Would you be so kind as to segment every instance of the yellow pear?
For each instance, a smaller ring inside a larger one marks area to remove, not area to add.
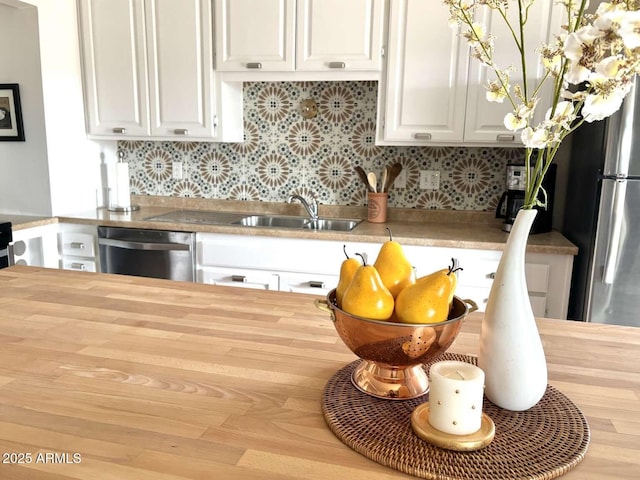
[[[409,286],[402,290],[396,299],[395,310],[398,320],[403,323],[437,323],[447,320],[457,283],[457,277],[455,272],[460,269],[455,267],[455,262],[452,258],[452,266],[446,269],[439,270],[418,279],[415,284]]]
[[[363,264],[358,267],[350,284],[344,293],[342,300],[342,310],[353,315],[370,319],[379,320],[388,320],[392,315],[394,311],[394,301],[393,297],[382,281],[376,269],[373,265],[366,265],[363,256],[359,254],[363,260]]]
[[[391,230],[387,228],[389,235],[389,240],[384,243],[381,247],[375,262],[374,266],[378,272],[382,281],[394,298],[406,287],[415,283],[415,273],[413,267],[406,257],[401,245],[392,238]]]
[[[356,271],[361,265],[360,261],[354,257],[350,258],[346,252],[346,245],[344,245],[343,250],[347,258],[342,262],[340,270],[339,281],[335,291],[337,304],[341,309],[344,293],[350,284]]]

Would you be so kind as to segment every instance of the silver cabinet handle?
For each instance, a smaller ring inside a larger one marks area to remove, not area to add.
[[[346,67],[346,63],[344,62],[329,62],[328,66],[332,69],[345,69]]]
[[[174,129],[174,134],[179,135],[187,135],[188,133],[188,129]]]
[[[111,246],[125,249],[146,250],[167,251],[176,250],[187,251],[191,250],[190,245],[177,243],[147,242],[143,242],[124,240],[99,238],[98,242],[100,246]]]
[[[246,283],[247,281],[247,279],[245,275],[231,275],[231,279],[233,282]]]
[[[500,142],[512,142],[515,140],[515,136],[512,134],[499,134],[496,136],[496,140]]]
[[[428,133],[414,133],[413,136],[414,139],[425,140],[431,140],[432,136],[432,134]]]
[[[124,134],[126,130],[126,129],[121,127],[117,127],[112,129],[112,132],[118,134]]]
[[[262,63],[258,62],[250,62],[246,64],[246,68],[251,69],[262,69]]]
[[[84,264],[76,262],[74,262],[70,264],[71,269],[76,270],[82,270],[82,271],[86,270],[86,266]]]
[[[70,248],[80,250],[84,250],[84,243],[80,242],[72,242],[69,244]]]
[[[492,272],[486,275],[487,280],[488,279],[493,279],[491,280],[495,279],[496,275],[496,272]]]
[[[312,288],[318,288],[322,289],[325,288],[325,283],[321,281],[309,281],[309,286]]]

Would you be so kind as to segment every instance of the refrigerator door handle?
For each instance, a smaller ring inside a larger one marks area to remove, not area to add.
[[[602,280],[604,284],[613,284],[615,276],[615,272],[618,261],[622,231],[627,182],[623,180],[615,180],[613,183],[613,198],[611,216],[611,221],[607,244],[608,246],[604,266]]]

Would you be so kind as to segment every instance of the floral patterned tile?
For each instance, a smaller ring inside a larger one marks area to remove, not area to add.
[[[390,207],[451,210],[494,210],[504,187],[505,166],[509,163],[522,161],[522,151],[518,149],[478,147],[451,147],[379,146],[375,144],[377,82],[251,82],[244,85],[245,117],[245,142],[236,143],[120,141],[117,147],[125,153],[130,166],[131,188],[133,194],[278,202],[285,201],[293,193],[308,196],[315,195],[321,203],[339,205],[366,205],[366,191],[353,169],[357,165],[380,174],[385,166],[400,161],[406,174],[406,187],[391,189],[389,196]],[[420,170],[440,170],[441,181],[438,192],[419,189]],[[299,103],[308,97],[317,101],[319,114],[313,119],[304,119],[299,112]],[[173,161],[183,161],[183,180],[172,179],[171,166]]]

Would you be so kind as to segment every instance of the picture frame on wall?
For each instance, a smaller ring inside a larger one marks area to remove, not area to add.
[[[19,89],[19,84],[0,84],[0,141],[25,141],[23,125]]]

